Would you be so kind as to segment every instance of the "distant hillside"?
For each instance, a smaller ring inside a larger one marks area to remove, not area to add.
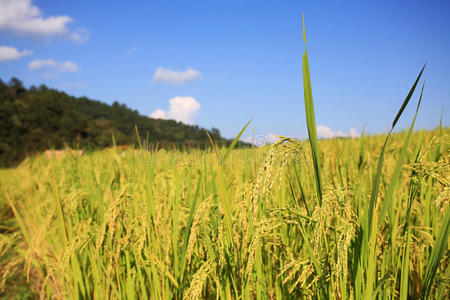
[[[60,91],[43,86],[26,89],[18,79],[12,78],[8,84],[0,80],[0,166],[11,166],[22,160],[28,154],[32,154],[45,149],[52,148],[58,149],[67,146],[75,148],[90,149],[102,148],[112,145],[112,135],[118,144],[138,145],[138,141],[135,126],[137,126],[142,142],[157,147],[175,147],[183,149],[189,147],[209,147],[209,141],[204,129],[197,126],[192,126],[171,120],[154,119],[144,116],[122,104],[115,102],[110,105],[83,97],[77,98]],[[216,144],[230,144],[229,140],[222,138],[218,129],[214,128],[208,131]]]

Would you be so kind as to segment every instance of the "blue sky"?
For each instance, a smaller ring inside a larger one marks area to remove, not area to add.
[[[323,136],[356,134],[365,126],[368,133],[386,132],[424,62],[428,62],[424,77],[426,83],[423,102],[415,127],[431,129],[438,125],[441,112],[444,108],[444,125],[449,126],[450,94],[450,1],[378,1],[370,3],[359,1],[152,1],[98,1],[0,0],[0,49],[0,78],[7,82],[13,75],[22,80],[26,86],[45,84],[77,96],[83,96],[109,103],[117,100],[145,115],[150,115],[156,111],[159,117],[174,118],[209,128],[217,126],[225,137],[233,137],[252,116],[251,129],[244,135],[265,135],[278,134],[302,138],[306,136],[301,68],[301,56],[304,51],[301,33],[301,15],[305,14],[312,85],[317,123]],[[398,124],[400,130],[410,125],[417,95]]]

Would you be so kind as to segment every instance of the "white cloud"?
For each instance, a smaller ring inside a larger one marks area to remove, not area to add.
[[[279,140],[279,138],[276,134],[270,133],[269,134],[263,135],[259,135],[247,137],[248,138],[243,139],[243,141],[254,145],[259,147],[260,146],[264,146],[268,144],[273,144]]]
[[[70,61],[66,61],[66,62],[61,63],[59,67],[62,72],[75,72],[79,71],[78,65]]]
[[[29,68],[30,70],[34,70],[47,66],[55,66],[56,64],[56,63],[53,59],[43,60],[39,60],[38,59],[31,61],[29,64]]]
[[[166,119],[167,117],[167,115],[165,111],[161,109],[158,109],[154,111],[150,116],[151,118],[158,119]]]
[[[196,80],[201,74],[199,71],[191,68],[186,69],[185,71],[181,71],[166,69],[162,67],[158,67],[153,76],[153,82],[162,82],[177,85],[185,83]]]
[[[29,63],[29,69],[32,70],[36,70],[42,68],[50,68],[56,71],[64,72],[66,73],[71,72],[75,72],[79,71],[79,69],[78,65],[70,61],[60,62],[58,62],[52,59],[43,60],[35,59]]]
[[[340,130],[334,131],[329,127],[324,125],[318,125],[316,129],[318,138],[324,138],[345,137],[357,137],[360,135],[359,134],[355,128],[351,128],[348,133]]]
[[[165,110],[159,109],[156,110],[149,116],[153,118],[166,119],[171,119],[182,122],[186,124],[192,124],[199,110],[201,105],[195,98],[191,97],[176,97],[169,100],[170,106],[168,111],[163,111]]]
[[[355,128],[351,128],[349,131],[349,136],[352,137],[359,137],[360,135]]]
[[[90,33],[86,28],[79,28],[77,29],[69,34],[68,33],[68,38],[75,42],[82,43],[86,42],[89,39]]]
[[[81,42],[85,41],[82,36],[79,30],[83,31],[86,29],[80,29],[72,32],[67,25],[73,22],[73,18],[65,15],[44,17],[41,10],[36,6],[32,4],[32,0],[0,0],[0,30],[9,31],[16,34],[28,35],[36,37],[45,36],[55,36],[53,35],[65,36],[76,42]]]
[[[31,55],[32,51],[25,50],[21,51],[13,47],[4,46],[0,46],[0,62],[16,60],[24,56]]]

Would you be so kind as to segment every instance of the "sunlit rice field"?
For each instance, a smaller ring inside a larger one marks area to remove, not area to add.
[[[2,213],[1,238],[3,289],[9,290],[8,279],[18,272],[25,274],[34,293],[57,298],[133,299],[138,298],[166,299],[181,298],[263,299],[278,298],[364,298],[367,292],[371,298],[398,298],[403,288],[413,298],[419,297],[425,286],[433,298],[448,297],[449,255],[448,251],[449,201],[449,129],[413,133],[407,146],[408,132],[393,135],[386,148],[379,192],[372,218],[374,223],[369,240],[365,241],[368,206],[372,191],[372,182],[385,136],[363,137],[359,139],[338,139],[319,141],[322,182],[322,200],[319,206],[309,143],[285,140],[269,147],[233,150],[225,162],[218,161],[214,151],[158,151],[128,150],[122,154],[114,150],[57,159],[36,158],[26,160],[19,168],[1,172]],[[435,252],[437,246],[441,248],[439,257]],[[436,264],[430,272],[430,264]]]
[[[306,119],[309,139],[303,142],[283,137],[274,144],[259,148],[232,149],[248,123],[228,148],[216,148],[212,139],[210,150],[146,150],[141,146],[121,152],[118,147],[80,155],[69,153],[59,158],[29,157],[16,169],[0,170],[0,296],[5,298],[92,299],[444,299],[450,298],[449,235],[450,129],[440,126],[431,131],[413,131],[422,96],[411,98],[422,75],[421,71],[397,114],[393,113],[393,121],[389,134],[317,141],[316,127],[306,50],[303,59],[303,72]],[[392,133],[400,117],[410,119],[410,128],[398,133]],[[410,101],[418,105],[414,116],[401,115]]]

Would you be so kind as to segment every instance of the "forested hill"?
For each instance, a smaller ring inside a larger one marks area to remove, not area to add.
[[[50,148],[56,149],[66,147],[86,149],[95,149],[112,146],[112,135],[118,145],[137,145],[138,141],[135,126],[137,126],[142,142],[160,147],[175,147],[183,149],[187,147],[199,147],[203,148],[209,146],[209,141],[204,129],[197,126],[192,126],[171,120],[154,119],[144,116],[122,104],[115,102],[110,105],[83,97],[77,98],[60,91],[45,86],[25,88],[18,79],[13,78],[7,84],[0,80],[0,166],[12,166],[19,162],[28,154],[32,154]],[[229,140],[222,138],[218,129],[214,128],[208,131],[216,144],[230,144]]]

